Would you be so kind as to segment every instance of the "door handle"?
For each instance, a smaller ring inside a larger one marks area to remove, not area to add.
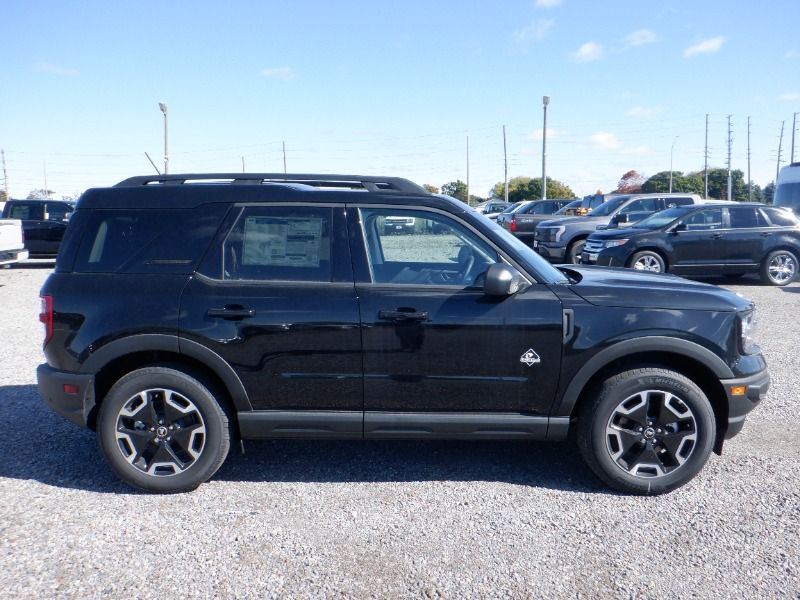
[[[723,237],[723,235],[719,233],[715,233],[717,234],[712,234],[712,239],[719,239]]]
[[[771,232],[762,232],[761,235],[763,237],[768,237],[773,235],[773,233]]]
[[[250,318],[255,316],[256,312],[255,310],[237,306],[227,306],[223,308],[212,308],[208,309],[207,314],[210,317],[217,318],[230,319],[232,320],[237,319]]]
[[[413,310],[412,311],[400,310],[380,310],[378,314],[379,319],[400,322],[416,322],[428,320],[428,311],[422,311],[418,312]]]

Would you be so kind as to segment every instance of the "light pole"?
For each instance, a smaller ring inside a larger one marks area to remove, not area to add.
[[[546,143],[547,121],[547,109],[550,99],[548,96],[543,96],[543,138],[542,161],[542,198],[543,200],[547,199],[547,194],[546,185],[547,181],[546,176]]]
[[[679,136],[675,136],[675,137],[671,146],[670,159],[670,166],[669,189],[669,193],[672,193],[673,187],[673,153],[675,144]]]
[[[166,103],[159,102],[159,108],[163,114],[164,118],[164,175],[168,174],[168,164],[169,160],[168,149],[168,111]]]

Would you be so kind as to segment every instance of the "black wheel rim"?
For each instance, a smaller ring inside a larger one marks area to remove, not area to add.
[[[681,468],[692,455],[697,444],[697,424],[694,414],[687,404],[677,396],[664,390],[647,390],[635,394],[620,402],[611,414],[606,426],[606,446],[611,458],[619,468],[632,475],[645,478],[663,477]]]
[[[133,396],[122,407],[117,416],[115,434],[118,448],[125,460],[135,468],[151,476],[162,477],[178,475],[196,463],[204,450],[206,439],[206,428],[202,415],[196,405],[185,396],[173,390],[157,388],[145,390]]]

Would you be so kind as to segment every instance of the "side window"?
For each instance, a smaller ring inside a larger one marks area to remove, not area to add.
[[[766,227],[767,223],[756,208],[751,206],[749,207],[729,207],[730,223],[731,228],[743,228]]]
[[[9,212],[8,218],[26,220],[43,220],[43,205],[40,203],[19,203],[11,206],[11,210]]]
[[[300,281],[331,282],[332,278],[331,255],[331,231],[332,209],[323,207],[272,207],[251,207],[244,210],[225,239],[223,246],[223,275],[225,280]]]
[[[533,214],[551,214],[553,211],[553,202],[540,202],[535,204],[533,211],[532,210]]]
[[[665,208],[672,208],[678,206],[685,206],[690,205],[694,203],[692,198],[688,197],[670,197],[665,199]]]
[[[773,208],[762,208],[762,211],[766,213],[768,218],[774,226],[794,226],[798,225],[798,219],[794,214],[789,211]]]
[[[683,221],[687,225],[687,229],[695,231],[722,229],[722,210],[718,208],[700,211],[692,214]]]
[[[476,285],[490,265],[498,261],[498,255],[492,248],[472,232],[452,218],[436,213],[424,211],[381,209],[361,209],[361,219],[373,282],[387,284],[448,285],[464,287]],[[413,232],[409,235],[395,235],[384,226],[387,221],[392,222],[400,219],[413,222]]]
[[[75,209],[71,205],[64,203],[48,203],[45,215],[47,220],[56,221],[66,221]]]
[[[649,214],[656,211],[656,198],[647,198],[633,201],[621,210],[620,213],[624,214],[639,213],[644,213]]]

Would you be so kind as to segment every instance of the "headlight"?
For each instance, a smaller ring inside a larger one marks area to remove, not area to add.
[[[755,337],[757,326],[755,315],[755,308],[752,311],[740,314],[740,332],[741,346],[744,353],[748,354],[753,353],[756,349]]]
[[[629,241],[628,239],[617,239],[615,240],[609,240],[605,242],[604,247],[606,248],[610,248],[623,245]]]
[[[560,241],[561,237],[565,231],[566,227],[564,226],[558,226],[560,227],[554,228],[553,234],[553,238],[556,242]]]

